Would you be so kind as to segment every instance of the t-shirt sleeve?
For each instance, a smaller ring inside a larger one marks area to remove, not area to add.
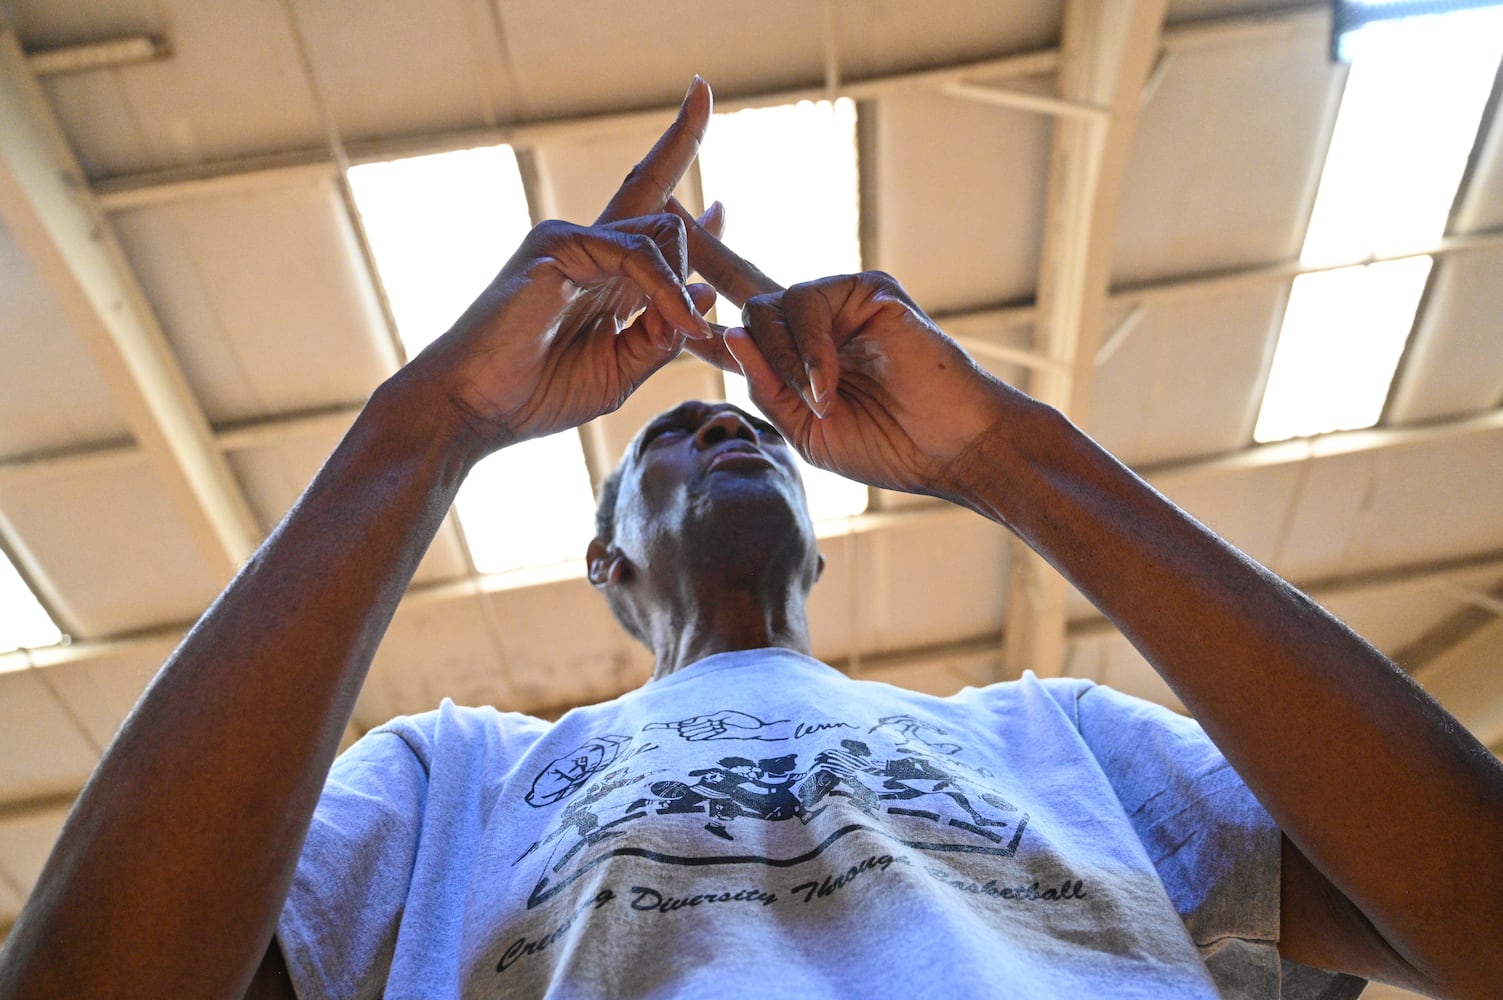
[[[379,997],[385,986],[414,866],[427,786],[427,771],[418,734],[384,726],[366,735],[334,762],[314,816],[276,932],[299,999]]]
[[[1303,1000],[1339,1000],[1359,995],[1366,981],[1280,961],[1276,950],[1279,935],[1281,831],[1196,722],[1155,704],[1095,685],[1076,688],[1076,720],[1083,738],[1102,768],[1224,997],[1297,997]]]

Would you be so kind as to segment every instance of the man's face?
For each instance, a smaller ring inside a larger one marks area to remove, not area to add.
[[[813,545],[812,525],[794,453],[773,426],[728,403],[687,402],[655,417],[634,439],[626,456],[615,514],[615,540],[629,554],[650,559],[680,549],[679,556],[692,555],[696,546],[728,541],[726,532],[753,539],[768,533],[787,541],[790,534],[804,536]]]

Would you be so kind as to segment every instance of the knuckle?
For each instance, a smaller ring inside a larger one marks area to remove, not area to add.
[[[638,232],[624,232],[622,236],[623,244],[630,253],[652,257],[658,252],[657,243],[648,235]]]
[[[569,223],[558,219],[549,219],[538,223],[529,234],[529,238],[537,242],[547,242],[568,237],[579,228]]]

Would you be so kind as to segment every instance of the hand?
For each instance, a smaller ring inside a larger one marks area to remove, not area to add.
[[[776,720],[768,723],[756,717],[734,710],[723,710],[710,715],[692,717],[670,723],[649,723],[643,729],[675,729],[684,740],[692,742],[721,739],[778,741],[790,738],[793,733],[790,720]]]
[[[719,338],[687,345],[691,352],[729,370],[739,370],[747,377],[752,399],[811,463],[874,486],[960,499],[966,477],[960,469],[969,448],[1001,419],[998,399],[1019,395],[979,368],[965,351],[936,327],[893,278],[878,272],[825,278],[783,290],[701,228],[687,222],[691,264],[722,293],[743,306],[744,328],[725,329]]]
[[[414,361],[412,376],[441,397],[441,413],[454,416],[477,458],[501,446],[575,426],[616,408],[651,374],[677,354],[686,337],[709,337],[709,329],[699,311],[713,303],[713,291],[704,285],[686,287],[687,264],[684,225],[664,209],[671,192],[695,156],[709,121],[711,97],[708,85],[696,78],[674,123],[623,183],[593,227],[546,221],[535,228],[487,288],[448,331]],[[704,222],[712,227],[719,213],[708,213]]]

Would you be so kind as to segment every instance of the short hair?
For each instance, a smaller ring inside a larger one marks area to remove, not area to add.
[[[595,533],[597,538],[607,543],[613,540],[615,523],[614,519],[617,502],[628,459],[624,456],[621,460],[602,482],[599,488],[595,516]]]
[[[597,496],[596,519],[596,537],[608,546],[614,539],[615,513],[620,490],[630,455],[629,448],[627,453],[601,483]],[[653,648],[649,639],[640,625],[628,611],[623,596],[613,588],[605,588],[602,593],[613,616],[626,632],[649,648]]]

